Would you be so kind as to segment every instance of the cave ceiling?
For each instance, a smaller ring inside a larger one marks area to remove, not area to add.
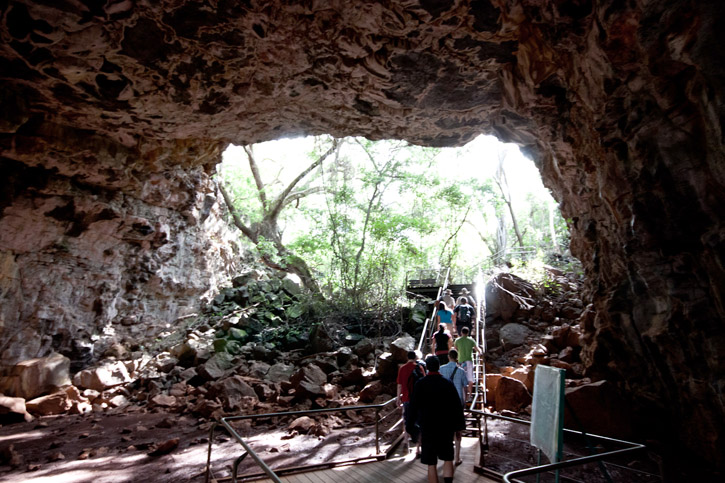
[[[722,467],[725,450],[725,261],[725,157],[723,147],[725,14],[722,1],[546,0],[268,1],[11,1],[1,2],[0,90],[0,158],[5,179],[0,199],[0,329],[4,362],[65,350],[81,361],[91,350],[93,334],[112,326],[129,334],[194,310],[194,300],[214,286],[215,278],[234,257],[223,242],[217,194],[210,177],[225,145],[253,143],[288,136],[323,134],[401,139],[427,146],[461,146],[483,133],[517,144],[533,158],[571,226],[571,251],[583,262],[594,316],[586,326],[584,356],[593,374],[620,382],[649,425],[677,435],[677,447],[712,466]]]

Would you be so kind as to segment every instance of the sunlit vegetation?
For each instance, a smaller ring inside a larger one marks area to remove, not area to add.
[[[236,225],[245,240],[267,267],[297,275],[311,293],[350,307],[393,306],[400,300],[408,270],[449,267],[457,282],[471,282],[479,270],[488,270],[504,265],[514,270],[551,263],[568,248],[568,229],[548,191],[542,185],[532,161],[524,159],[517,148],[487,140],[456,150],[419,147],[400,141],[371,141],[361,138],[335,139],[325,136],[229,148],[219,169],[221,186]]]

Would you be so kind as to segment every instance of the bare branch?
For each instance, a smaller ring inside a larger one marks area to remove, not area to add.
[[[267,213],[268,203],[265,191],[265,187],[260,175],[257,162],[254,156],[252,146],[245,145],[243,148],[247,155],[250,168],[256,185],[259,198],[262,205],[263,212]]]
[[[324,187],[315,187],[305,190],[296,192],[288,196],[284,202],[283,207],[285,207],[294,202],[307,196],[324,191]]]
[[[441,248],[439,259],[442,260],[443,258],[443,254],[447,245],[448,245],[450,241],[454,239],[458,234],[463,225],[466,223],[468,215],[472,207],[469,205],[465,213],[461,222],[456,229],[448,238],[444,243]]]
[[[229,211],[232,216],[235,226],[241,230],[244,235],[256,244],[258,240],[257,235],[255,232],[245,225],[237,213],[234,207],[231,199],[229,195],[224,187],[222,182],[217,182],[217,185],[223,197]]]
[[[338,149],[339,145],[338,140],[333,138],[333,142],[331,147],[315,161],[296,177],[277,197],[269,210],[265,210],[265,218],[276,219],[282,208],[286,205],[285,200],[290,194],[294,188],[304,177],[321,164],[324,160]]]

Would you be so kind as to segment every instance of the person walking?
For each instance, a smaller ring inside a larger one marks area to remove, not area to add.
[[[461,334],[462,327],[468,327],[470,332],[476,313],[474,307],[468,304],[468,300],[465,296],[460,298],[461,303],[455,307],[452,318],[458,334]]]
[[[469,337],[469,331],[468,327],[463,327],[461,331],[461,336],[454,341],[454,345],[459,355],[458,361],[466,374],[468,380],[468,384],[464,401],[468,401],[471,396],[474,379],[473,370],[473,357],[472,355],[474,350],[481,356],[483,352],[473,339]]]
[[[439,358],[439,366],[448,362],[448,352],[453,346],[453,338],[447,330],[445,324],[440,324],[437,331],[431,339],[431,352]]]
[[[454,385],[459,396],[461,406],[464,407],[466,399],[466,395],[469,382],[464,371],[458,365],[458,351],[455,349],[451,349],[448,354],[449,362],[440,368],[441,375],[451,381]],[[455,432],[455,465],[457,466],[462,463],[460,456],[461,451],[462,431]]]
[[[418,357],[415,351],[408,351],[407,356],[407,362],[400,367],[397,378],[397,404],[403,407],[403,416],[405,432],[405,446],[409,451],[410,443],[417,444],[416,456],[419,456],[421,448],[420,443],[420,430],[416,420],[411,416],[410,407],[410,400],[415,384],[426,375],[426,370],[423,362],[418,362]]]
[[[453,297],[453,293],[451,289],[447,289],[443,292],[445,293],[440,297],[438,301],[446,303],[447,307],[448,307],[452,310],[455,306],[456,305],[455,300]]]
[[[440,374],[440,360],[435,356],[431,355],[426,358],[428,374],[416,384],[411,401],[411,411],[420,423],[421,429],[421,463],[428,465],[428,483],[439,483],[437,468],[438,459],[443,460],[443,483],[452,483],[454,475],[454,448],[453,439],[456,431],[462,431],[465,427],[464,411],[454,384]]]
[[[436,322],[437,320],[436,330],[438,330],[441,324],[448,324],[448,330],[452,332],[453,330],[453,322],[452,324],[453,316],[453,310],[444,302],[439,302],[438,307],[436,314]]]
[[[461,304],[464,297],[466,298],[466,302],[470,305],[476,308],[476,302],[473,296],[469,290],[467,288],[463,287],[459,292],[459,296],[456,300],[455,306],[456,304],[456,306]]]

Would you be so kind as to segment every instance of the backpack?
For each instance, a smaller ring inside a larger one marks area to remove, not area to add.
[[[471,307],[468,305],[460,305],[458,308],[458,315],[456,321],[457,324],[469,324],[471,321]]]
[[[408,392],[409,398],[412,397],[414,388],[416,383],[425,376],[425,371],[420,363],[416,362],[416,366],[415,367],[409,376],[407,383]]]

